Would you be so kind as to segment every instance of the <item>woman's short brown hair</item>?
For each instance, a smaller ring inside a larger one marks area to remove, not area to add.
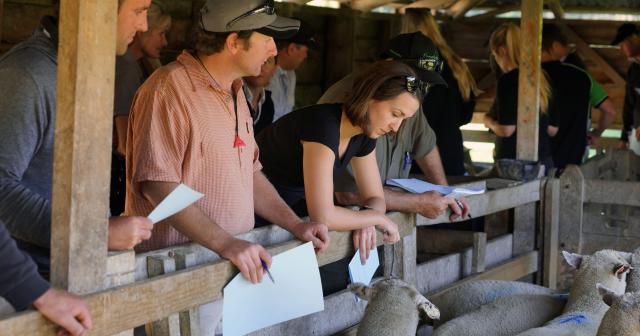
[[[408,92],[408,77],[417,77],[411,67],[399,61],[389,60],[384,61],[379,61],[371,65],[355,77],[351,92],[344,104],[345,113],[352,124],[361,128],[366,131],[369,125],[369,117],[368,104],[370,100],[374,100],[383,101],[392,99],[403,93]],[[417,100],[420,100],[421,94],[417,88],[413,93]]]

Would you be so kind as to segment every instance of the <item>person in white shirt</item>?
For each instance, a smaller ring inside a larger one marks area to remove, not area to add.
[[[274,113],[273,122],[292,111],[295,104],[295,98],[296,76],[295,71],[307,57],[309,49],[315,50],[319,47],[313,36],[313,32],[308,25],[301,21],[300,28],[294,37],[284,40],[277,40],[276,43],[278,49],[278,53],[276,57],[276,62],[278,66],[275,74],[271,79],[266,89],[270,91],[274,106]]]

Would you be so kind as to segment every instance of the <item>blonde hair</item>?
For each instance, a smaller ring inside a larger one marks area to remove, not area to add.
[[[171,16],[163,10],[161,6],[157,2],[153,1],[148,9],[147,13],[147,17],[148,27],[147,31],[142,33],[143,38],[148,34],[157,29],[167,29],[170,27],[172,20]]]
[[[504,23],[497,28],[492,34],[490,40],[490,47],[493,53],[497,53],[499,48],[503,47],[506,49],[509,60],[511,62],[518,68],[520,64],[521,38],[520,28],[515,23]],[[542,113],[547,113],[549,104],[549,100],[551,97],[551,90],[549,80],[545,71],[543,69],[540,81],[540,109]]]
[[[437,23],[435,19],[431,14],[429,10],[417,8],[408,8],[402,20],[402,29],[401,33],[411,33],[419,31],[432,40],[439,50],[450,67],[454,76],[458,83],[458,87],[462,95],[464,101],[468,101],[471,97],[471,93],[477,96],[482,92],[479,88],[468,67],[464,62],[446,43],[440,31]]]

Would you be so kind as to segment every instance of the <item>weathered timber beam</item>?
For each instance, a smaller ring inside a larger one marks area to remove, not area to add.
[[[516,186],[497,190],[489,191],[483,194],[477,195],[471,195],[466,197],[471,207],[471,213],[474,218],[478,217],[523,205],[539,201],[540,197],[540,180],[535,180]],[[430,219],[416,214],[416,225],[423,226],[445,223],[449,223],[449,210],[447,212],[435,219]],[[467,220],[459,218],[455,221]]]
[[[538,161],[538,145],[539,113],[540,101],[539,97],[541,70],[541,41],[543,0],[522,0],[521,7],[522,14],[520,25],[522,44],[520,54],[521,63],[519,67],[518,98],[517,142],[516,159]]]
[[[484,272],[465,278],[444,289],[436,291],[428,296],[429,299],[433,300],[452,290],[470,282],[481,280],[506,280],[515,281],[535,272],[538,271],[538,251],[532,251],[510,260],[502,264]]]
[[[107,217],[109,205],[110,166],[111,158],[115,55],[116,51],[115,38],[108,38],[116,35],[117,2],[100,0],[62,0],[60,6],[60,38],[57,70],[57,94],[52,202],[52,222],[51,251],[52,267],[51,280],[54,285],[79,293],[88,293],[102,288],[106,271],[107,249]]]
[[[595,63],[598,68],[605,73],[606,76],[618,87],[624,87],[625,81],[615,69],[603,58],[595,51],[580,37],[568,26],[565,24],[559,24],[558,26],[569,41],[573,42],[576,46],[576,50],[581,57],[588,59]]]
[[[492,9],[485,13],[469,17],[465,17],[464,20],[467,21],[475,21],[490,20],[495,18],[495,16],[505,13],[513,11],[516,11],[520,9],[520,7],[516,5],[506,5],[498,8]]]
[[[392,1],[386,0],[352,0],[350,3],[350,7],[355,10],[364,11],[369,11],[377,7],[382,6],[387,4]]]
[[[485,2],[485,0],[460,0],[456,2],[446,10],[448,14],[455,19],[462,18],[468,11],[474,7],[479,5]]]
[[[446,8],[452,5],[456,0],[418,0],[412,2],[409,4],[403,6],[400,11],[403,12],[407,8],[422,8],[439,9]]]
[[[589,203],[610,204],[640,207],[640,182],[624,181],[598,180],[585,179],[584,186],[584,202]]]
[[[550,10],[553,12],[556,20],[563,20],[564,18],[564,10],[559,0],[545,0],[545,2]]]

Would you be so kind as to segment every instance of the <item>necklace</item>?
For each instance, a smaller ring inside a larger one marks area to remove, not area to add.
[[[231,94],[233,101],[234,105],[235,123],[235,137],[233,145],[234,148],[238,148],[245,147],[246,145],[239,135],[239,123],[237,107],[237,98],[233,91],[233,87],[231,90]],[[206,67],[200,58],[197,54],[197,52],[194,52],[194,56],[214,83],[220,90],[224,90],[218,82],[212,75]]]

